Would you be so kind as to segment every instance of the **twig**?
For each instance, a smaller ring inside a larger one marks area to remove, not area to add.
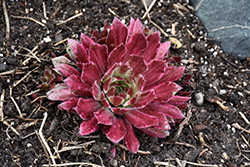
[[[233,123],[232,125],[233,127],[248,133],[250,134],[250,131],[245,129],[242,127],[237,123]]]
[[[24,47],[20,47],[22,48],[30,53],[37,61],[41,63],[41,60],[33,53],[34,52]],[[36,48],[36,47],[35,46],[35,48]]]
[[[148,9],[147,9],[145,14],[143,15],[142,19],[144,19],[148,14],[154,5],[157,0],[153,0],[153,1],[150,5]],[[146,2],[144,0],[142,1]]]
[[[23,118],[23,116],[20,109],[15,100],[12,96],[12,87],[9,87],[10,91],[10,95],[9,96],[14,104],[21,118]]]
[[[244,141],[248,146],[250,149],[250,144],[249,143],[243,135],[241,133],[241,136]]]
[[[89,165],[93,167],[102,167],[102,166],[90,163],[78,162],[72,162],[74,163],[69,163],[57,164],[53,165],[51,164],[45,164],[42,166],[47,167],[47,166],[54,167],[60,167],[67,166],[82,165],[87,165],[85,166]]]
[[[40,127],[39,131],[37,133],[37,129],[36,132],[37,134],[41,140],[40,141],[45,148],[45,149],[44,149],[46,153],[46,149],[48,153],[51,159],[53,164],[56,165],[56,162],[53,156],[53,154],[52,154],[50,149],[42,133],[42,130],[44,126],[45,122],[47,118],[47,112],[44,113],[44,118]]]
[[[60,41],[53,45],[56,46],[57,46],[67,41],[69,38],[65,38],[67,39],[64,39]]]
[[[186,164],[194,165],[195,166],[210,167],[218,167],[219,165],[204,164],[196,163],[188,161],[185,160]],[[178,161],[179,160],[180,162],[183,161],[178,159],[176,158],[169,158],[165,160],[167,160],[167,161],[171,160],[172,161]],[[166,162],[161,162],[157,161],[153,163],[158,164],[164,164],[165,163],[166,165]]]
[[[190,105],[187,112],[187,116],[184,120],[180,125],[178,130],[174,138],[169,141],[172,141],[178,139],[184,127],[184,125],[188,124],[188,122],[192,115],[192,110],[191,105]]]
[[[175,142],[175,143],[164,142],[163,144],[170,144],[179,145],[183,145],[189,147],[193,147],[191,148],[198,149],[196,147],[188,143]]]
[[[48,97],[46,96],[48,95],[44,95],[42,96],[36,97],[31,103],[31,104],[38,100],[39,99]]]
[[[6,39],[8,40],[10,37],[10,27],[8,15],[7,11],[6,6],[5,0],[3,0],[3,4],[2,2],[5,19],[6,25]]]
[[[154,164],[158,166],[161,165],[163,165],[167,167],[177,167],[173,165],[172,166],[169,162],[165,162],[155,161]]]
[[[85,143],[74,146],[63,147],[61,150],[58,150],[58,153],[71,150],[76,149],[83,148],[81,147],[89,145],[96,142],[94,140],[86,143]]]
[[[38,89],[36,90],[31,92],[25,95],[25,97],[27,97],[31,95],[40,91],[42,90]]]
[[[192,33],[190,30],[186,29],[187,31],[194,40],[196,38]]]
[[[22,65],[26,65],[28,61],[29,62],[31,59],[31,57],[29,57],[29,58],[23,61]],[[38,45],[37,45],[31,50],[32,54],[34,51],[38,49]],[[28,55],[27,53],[26,57]]]
[[[150,19],[150,23],[152,23],[156,28],[160,30],[162,34],[164,34],[165,37],[170,37],[164,30],[155,23]]]
[[[210,150],[212,150],[211,147],[208,146],[205,142],[205,141],[203,137],[203,133],[201,131],[199,134],[199,139],[202,145],[202,149],[204,146],[206,147]]]
[[[36,68],[30,71],[23,77],[14,84],[13,87],[15,87],[20,83],[26,78],[34,71],[38,69],[38,67],[36,67]]]
[[[108,8],[108,11],[112,14],[118,18],[120,18],[112,9]]]
[[[5,91],[4,89],[0,98],[0,114],[1,122],[3,122],[4,118],[3,110],[3,106],[4,98]]]
[[[46,25],[38,21],[33,18],[29,17],[15,16],[11,16],[15,19],[25,19],[30,20],[44,27],[46,26]]]
[[[152,154],[150,153],[152,152],[139,150],[136,152],[144,155],[147,155]],[[121,144],[118,144],[119,147],[127,151],[128,151],[128,148],[125,146]]]
[[[197,6],[196,5],[195,11],[197,11],[203,2],[205,0],[201,0]]]
[[[49,162],[49,166],[51,166],[51,160],[45,145],[43,142],[43,140],[42,140],[40,135],[38,131],[36,129],[35,132],[39,140],[42,145],[44,151],[46,155]]]
[[[82,11],[81,13],[78,14],[71,17],[66,20],[56,24],[58,26],[72,20],[78,17],[83,15]]]
[[[135,164],[134,167],[137,167],[139,160],[141,156],[139,155]]]
[[[16,132],[18,131],[11,125],[6,121],[4,119],[3,124],[5,125],[9,127],[10,127],[11,130],[16,134],[21,137],[22,136],[18,133],[20,132]]]
[[[43,10],[44,18],[47,20],[48,19],[46,9],[45,0],[43,0]]]
[[[0,73],[0,76],[9,75],[14,73],[15,72],[15,74],[24,74],[25,72],[18,70],[17,71],[15,70],[11,70],[9,71],[8,71]]]
[[[250,124],[250,123],[248,119],[246,117],[242,112],[239,112],[239,113],[244,120],[249,126]]]

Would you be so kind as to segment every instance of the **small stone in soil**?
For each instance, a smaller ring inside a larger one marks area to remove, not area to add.
[[[7,70],[8,68],[9,67],[5,64],[1,63],[0,66],[0,72],[3,72]]]
[[[195,47],[194,47],[196,51],[201,52],[205,51],[205,43],[206,45],[205,41],[199,41],[195,42]]]
[[[202,106],[204,102],[204,98],[203,93],[199,92],[201,93],[196,93],[195,96],[195,101],[197,105]]]
[[[237,95],[232,92],[230,92],[227,97],[227,99],[235,105],[238,105],[239,103],[239,99]]]

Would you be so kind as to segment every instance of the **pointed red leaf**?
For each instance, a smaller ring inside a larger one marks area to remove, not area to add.
[[[81,33],[81,42],[83,46],[86,50],[87,51],[88,51],[91,44],[95,44],[95,42],[88,36],[83,33]]]
[[[138,75],[144,72],[147,68],[147,66],[144,61],[143,57],[135,55],[131,56],[130,55],[129,65],[132,69],[132,74],[134,77],[138,77]]]
[[[182,110],[188,107],[189,105],[189,103],[184,103],[177,106],[180,110]]]
[[[101,95],[101,101],[102,105],[106,107],[107,108],[111,108],[111,107],[108,101],[105,96],[104,92],[102,92]]]
[[[172,42],[168,41],[164,43],[161,43],[161,44],[158,50],[156,58],[160,59],[161,61],[163,59],[167,52],[168,52],[171,45],[171,43]]]
[[[73,74],[73,75],[70,76],[64,80],[64,83],[66,83],[68,87],[69,87],[71,91],[78,95],[82,96],[83,97],[91,97],[91,87],[87,84],[82,82],[79,76],[77,76]]]
[[[129,111],[131,111],[131,109],[129,108],[116,108],[115,107],[111,108],[111,109],[114,113],[118,115],[122,115]]]
[[[147,86],[147,89],[150,89],[157,85],[162,84],[160,83],[165,83],[169,81],[171,81],[172,82],[177,80],[183,76],[185,69],[185,67],[176,67],[172,66],[174,67],[168,67],[165,69],[165,73],[164,74],[159,80],[154,83],[150,84],[152,85]]]
[[[164,137],[169,136],[169,131],[167,130],[161,130],[156,128],[151,127],[147,128],[144,128],[139,130],[146,134],[152,137],[166,138]]]
[[[109,99],[111,103],[115,106],[119,106],[120,105],[124,102],[124,98],[123,98],[119,96],[109,96]]]
[[[96,65],[92,62],[89,63],[87,63],[83,65],[82,73],[81,78],[82,81],[90,85],[91,87],[92,85],[96,80],[99,85],[101,74],[98,69]]]
[[[71,49],[75,56],[77,62],[86,63],[88,62],[88,57],[87,52],[83,46],[84,45],[82,45],[78,42],[72,39],[68,39],[68,43]]]
[[[112,67],[114,65],[112,64],[118,63],[122,61],[123,56],[127,50],[126,49],[125,45],[123,43],[121,44],[115,48],[111,51],[108,57],[108,68]]]
[[[91,44],[89,50],[89,56],[90,60],[94,62],[98,68],[101,74],[104,74],[105,69],[106,71],[107,65],[108,51],[106,46],[104,45],[95,44]]]
[[[146,107],[148,107],[153,110],[157,110],[155,111],[161,112],[168,117],[174,118],[177,119],[181,119],[185,117],[182,113],[180,109],[178,107],[171,105],[167,103],[151,103]]]
[[[87,135],[91,133],[96,131],[96,130],[100,129],[100,125],[99,127],[98,122],[97,120],[94,116],[92,117],[88,120],[83,121],[80,126],[79,136],[80,135]]]
[[[137,96],[137,99],[134,104],[133,107],[138,108],[142,108],[149,104],[152,100],[156,99],[156,97],[155,93],[153,89],[146,91],[142,93],[138,98]]]
[[[135,135],[132,125],[127,121],[125,120],[124,122],[126,130],[127,130],[127,132],[125,136],[125,143],[127,147],[132,153],[136,153],[138,151],[139,147],[139,142],[136,136]]]
[[[189,101],[191,97],[179,96],[176,95],[172,97],[168,102],[168,104],[175,105],[175,106],[178,105],[182,104],[188,101],[188,99]]]
[[[144,78],[140,73],[138,79],[137,77],[136,86],[136,90],[139,94],[142,90],[143,91],[145,83],[146,82]]]
[[[81,73],[77,70],[71,66],[67,64],[63,63],[61,64],[59,64],[54,68],[59,71],[60,74],[60,72],[66,77],[67,77],[74,74],[78,76],[81,76]]]
[[[155,60],[151,61],[148,65],[148,69],[142,74],[144,77],[146,81],[145,86],[146,84],[146,86],[151,84],[155,82],[159,79],[161,78],[164,73],[165,68],[166,66],[166,62],[164,61],[158,60]]]
[[[95,112],[94,114],[97,120],[98,120],[98,124],[111,125],[112,125],[112,122],[114,115],[110,110],[104,107],[102,107],[102,108]]]
[[[143,28],[141,23],[139,19],[134,20],[132,17],[130,20],[130,22],[128,30],[128,34],[126,39],[126,43],[128,43],[132,36],[137,33],[139,32],[143,32]]]
[[[156,109],[151,109],[147,107],[146,107],[142,109],[140,109],[140,111],[145,113],[149,115],[151,115],[157,117],[158,121],[159,121],[159,125],[158,126],[154,126],[154,128],[158,129],[169,130],[171,129],[170,124],[169,126],[168,120],[164,114],[160,112],[156,111]]]
[[[113,21],[112,26],[111,25],[110,30],[107,37],[107,42],[106,42],[110,53],[114,48],[115,48],[121,44],[125,44],[125,42],[127,35],[127,28],[119,19],[115,17]]]
[[[151,60],[155,59],[155,58],[157,54],[158,49],[160,46],[160,35],[159,31],[156,32],[147,36],[147,39],[148,43],[146,48],[141,55],[143,55],[144,59],[146,62],[150,62]]]
[[[115,144],[116,144],[123,139],[126,133],[126,130],[123,119],[118,118],[114,117],[113,116],[113,121],[111,126],[104,125],[103,128],[103,132],[105,133],[109,140],[110,140]]]
[[[152,126],[157,126],[159,124],[158,119],[154,116],[149,115],[142,112],[138,110],[133,109],[133,110],[130,111],[126,113],[125,114],[124,118],[126,119],[132,124],[136,127],[140,129],[140,128],[144,128]]]
[[[93,96],[95,100],[100,101],[101,99],[101,89],[96,80],[92,86],[92,88],[91,93],[92,91],[92,96]]]
[[[178,84],[171,82],[165,82],[167,83],[163,83],[152,88],[153,90],[154,88],[156,96],[157,98],[153,101],[160,102],[166,102],[172,98],[181,88]]]
[[[47,91],[48,98],[49,100],[56,101],[66,101],[77,97],[77,95],[73,93],[70,89],[63,87],[58,88],[59,86],[59,84],[57,84],[56,87],[48,92]]]
[[[75,106],[76,108],[77,103],[79,98],[76,98],[63,102],[62,103],[58,105],[58,107],[60,110],[64,110],[63,109],[67,111],[72,111]]]
[[[100,107],[101,109],[101,104],[94,99],[93,98],[87,99],[80,98],[77,105],[74,109],[83,120],[88,119],[93,116],[93,113],[97,111]]]
[[[146,38],[143,34],[142,32],[136,32],[138,33],[134,34],[126,45],[127,51],[124,56],[123,59],[123,61],[124,63],[130,60],[130,55],[133,54],[138,54],[147,46],[147,42]]]

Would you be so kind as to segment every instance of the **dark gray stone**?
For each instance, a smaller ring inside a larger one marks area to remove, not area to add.
[[[224,51],[228,53],[233,53],[235,57],[239,57],[240,59],[244,59],[250,56],[250,5],[249,0],[215,0],[217,1],[209,0],[191,0],[191,2],[194,6],[196,10],[196,14],[205,26],[208,32],[208,36],[216,41],[220,42],[221,45]]]

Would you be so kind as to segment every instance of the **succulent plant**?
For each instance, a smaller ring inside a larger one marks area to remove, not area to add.
[[[53,101],[63,101],[58,105],[59,109],[75,112],[84,120],[80,126],[80,135],[87,135],[100,129],[102,130],[109,140],[116,144],[124,139],[126,146],[131,152],[136,153],[139,148],[139,143],[134,130],[142,132],[150,136],[163,138],[169,135],[170,125],[184,118],[184,116],[181,111],[187,107],[190,96],[186,93],[179,94],[178,91],[183,88],[174,82],[183,76],[185,69],[184,67],[171,66],[169,55],[169,48],[171,44],[169,41],[161,43],[159,31],[150,30],[143,27],[139,19],[135,19],[131,18],[129,26],[125,26],[119,19],[114,18],[112,25],[108,27],[105,22],[104,30],[100,33],[92,30],[92,38],[81,33],[81,42],[71,39],[68,40],[69,49],[68,54],[59,57],[53,58],[54,70],[65,78],[62,83],[57,83],[53,89],[47,92],[48,98]]]

